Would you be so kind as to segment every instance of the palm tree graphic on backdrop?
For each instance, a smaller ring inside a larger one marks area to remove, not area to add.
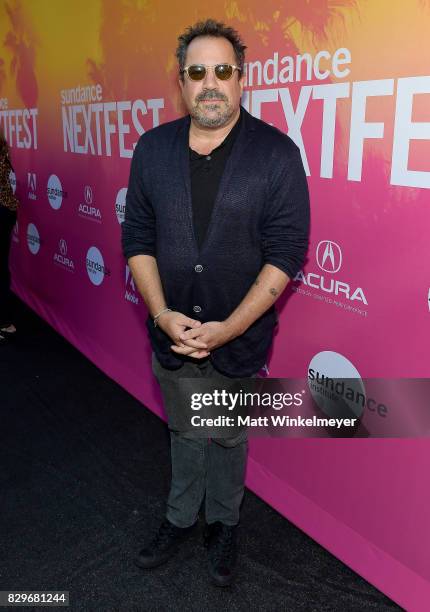
[[[145,68],[154,64],[154,57],[157,57],[157,65],[166,75],[177,70],[172,48],[179,33],[187,25],[203,17],[200,13],[196,18],[194,0],[184,2],[181,16],[159,10],[160,2],[131,2],[123,0],[102,0],[99,38],[102,50],[102,61],[87,58],[88,76],[95,82],[102,84],[104,93],[111,96],[130,95],[135,87],[136,78],[143,78]],[[310,35],[315,46],[326,40],[333,25],[340,28],[344,25],[344,11],[358,9],[356,0],[297,0],[293,2],[270,0],[250,6],[248,0],[214,0],[211,6],[217,17],[241,31],[242,24],[249,24],[262,44],[266,47],[277,33],[283,40],[283,51],[292,54],[300,53],[291,33],[292,26],[299,24],[303,32]],[[157,36],[145,37],[142,33],[148,31],[157,32]],[[221,10],[226,17],[218,17]],[[143,71],[136,75],[136,67]],[[173,87],[171,93],[173,98]]]
[[[345,26],[345,19],[344,12],[350,10],[358,10],[358,0],[303,0],[292,2],[269,0],[254,7],[250,6],[246,1],[233,0],[226,6],[226,14],[229,19],[237,19],[239,27],[241,22],[247,22],[252,25],[263,45],[266,46],[278,31],[284,40],[284,49],[287,53],[294,54],[301,53],[293,39],[292,30],[294,26],[299,25],[303,33],[309,34],[315,47],[328,39],[330,30],[334,24],[339,27]]]
[[[4,46],[12,52],[12,59],[10,65],[11,74],[15,77],[16,89],[26,108],[32,108],[37,106],[38,92],[38,86],[35,71],[35,65],[37,38],[33,31],[30,23],[23,10],[21,1],[17,1],[5,4],[5,10],[10,22],[11,28],[7,33],[4,40]],[[0,64],[0,86],[5,79],[4,69],[1,73],[2,66]]]

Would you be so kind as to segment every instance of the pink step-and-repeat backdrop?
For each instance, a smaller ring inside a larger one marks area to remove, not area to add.
[[[265,372],[271,377],[306,377],[311,363],[324,374],[366,377],[429,377],[430,315],[429,309],[430,147],[430,3],[425,0],[316,0],[304,1],[213,0],[210,15],[196,2],[171,3],[112,0],[7,1],[0,4],[0,122],[9,143],[15,172],[10,178],[22,203],[12,245],[13,286],[16,293],[93,362],[160,416],[165,418],[149,364],[150,352],[144,323],[147,313],[121,253],[120,234],[132,149],[141,133],[182,114],[174,52],[177,37],[189,24],[211,15],[238,28],[248,46],[246,91],[242,104],[253,114],[287,132],[300,147],[309,182],[312,210],[311,242],[307,261],[281,305],[280,328]],[[255,439],[251,440],[247,484],[255,492],[366,579],[409,610],[426,610],[430,604],[430,528],[427,509],[430,444],[426,439]]]

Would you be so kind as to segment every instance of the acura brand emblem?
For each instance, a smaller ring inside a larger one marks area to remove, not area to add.
[[[92,203],[93,199],[92,189],[91,187],[87,185],[84,189],[84,195],[86,204],[89,205]]]
[[[63,239],[62,238],[59,242],[59,248],[62,255],[65,256],[67,253],[67,245],[65,240]]]
[[[328,240],[319,241],[316,251],[316,257],[317,263],[320,269],[328,273],[335,273],[340,270],[342,263],[342,252],[340,246],[335,242]]]

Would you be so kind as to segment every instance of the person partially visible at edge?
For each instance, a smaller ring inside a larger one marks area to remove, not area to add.
[[[230,436],[201,438],[179,428],[180,416],[190,405],[180,378],[208,377],[227,385],[232,378],[255,377],[266,361],[277,319],[274,303],[302,266],[307,252],[310,216],[308,186],[299,149],[286,134],[249,114],[240,104],[244,83],[245,46],[236,30],[209,18],[190,27],[178,39],[179,86],[189,115],[149,130],[139,138],[132,159],[122,234],[123,251],[136,284],[149,310],[147,326],[153,351],[152,369],[161,387],[170,432],[172,477],[166,513],[155,536],[134,560],[140,568],[154,567],[168,560],[179,544],[197,529],[199,509],[205,496],[205,519],[204,540],[208,550],[208,572],[215,585],[224,586],[232,583],[237,565],[237,531],[243,495],[248,444],[246,428],[236,429]]]
[[[10,182],[10,173],[13,169],[10,161],[8,145],[4,135],[0,130],[0,344],[4,343],[6,339],[16,333],[16,328],[13,323],[12,302],[10,287],[9,253],[10,249],[12,231],[17,219],[17,210],[19,205],[19,201],[14,194]]]

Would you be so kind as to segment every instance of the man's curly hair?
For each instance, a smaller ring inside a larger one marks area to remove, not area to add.
[[[246,46],[243,42],[238,32],[234,29],[224,24],[213,19],[206,19],[208,20],[198,22],[192,26],[188,27],[185,32],[178,37],[178,45],[176,51],[176,56],[178,60],[180,76],[183,78],[183,70],[185,66],[186,53],[189,45],[194,38],[202,36],[224,37],[232,44],[236,57],[236,61],[241,73],[243,73]]]

